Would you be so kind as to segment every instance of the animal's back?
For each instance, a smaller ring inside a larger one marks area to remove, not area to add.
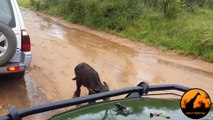
[[[96,84],[100,85],[101,83],[100,84],[100,79],[98,74],[91,66],[86,63],[80,63],[80,64],[76,66],[75,71],[77,79],[78,80],[80,80],[84,86],[88,88],[95,87],[98,85]]]

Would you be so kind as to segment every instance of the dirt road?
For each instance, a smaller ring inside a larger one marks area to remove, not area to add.
[[[79,63],[84,62],[88,63],[98,71],[102,81],[106,81],[109,85],[111,90],[137,85],[140,81],[145,81],[152,85],[157,84],[165,84],[169,83],[201,88],[205,90],[209,93],[211,98],[213,98],[213,64],[201,61],[202,60],[193,59],[193,57],[185,57],[177,55],[174,53],[166,53],[154,48],[138,43],[132,42],[126,39],[122,38],[102,32],[95,31],[83,26],[71,24],[65,21],[58,19],[45,17],[27,10],[22,10],[22,12],[27,30],[31,37],[33,57],[31,67],[23,80],[6,80],[9,78],[1,78],[0,85],[0,115],[6,114],[7,105],[15,105],[18,109],[29,106],[42,104],[51,101],[57,101],[71,98],[75,89],[75,81],[72,81],[74,74],[73,68]],[[86,95],[87,93],[86,89],[82,87],[82,95]]]

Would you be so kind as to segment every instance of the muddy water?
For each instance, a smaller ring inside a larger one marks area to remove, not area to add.
[[[17,108],[29,106],[30,104],[30,102],[27,96],[26,86],[25,83],[24,79],[19,80],[15,79],[12,79],[7,76],[1,76],[0,87],[0,96],[1,94],[0,101],[0,114],[2,115],[7,110],[4,108],[8,108],[10,105],[15,104]],[[21,98],[23,100],[17,101],[17,100]],[[4,109],[6,110],[3,110]]]
[[[6,108],[9,104],[13,104],[18,108],[22,108],[28,106],[37,105],[51,101],[57,101],[71,98],[75,89],[75,81],[71,81],[75,74],[73,70],[76,65],[82,62],[87,62],[97,70],[102,80],[108,83],[111,90],[137,85],[140,81],[145,81],[152,85],[157,84],[179,84],[191,87],[197,87],[206,90],[213,99],[213,64],[205,62],[188,57],[179,56],[173,53],[166,53],[151,47],[129,41],[123,38],[120,38],[106,33],[100,32],[81,26],[71,24],[59,19],[46,17],[23,9],[22,12],[27,30],[31,37],[33,57],[31,67],[23,80],[0,81],[0,93],[1,97],[0,102],[0,110],[5,112]],[[87,95],[87,90],[82,87],[82,96]]]
[[[0,96],[1,94],[0,101],[0,115],[4,115],[9,111],[6,111],[10,108],[8,107],[15,106],[17,110],[18,109],[24,108],[40,104],[44,104],[49,102],[49,101],[46,97],[36,86],[32,80],[29,73],[27,71],[23,79],[17,79],[13,78],[9,75],[4,75],[0,76]],[[27,118],[30,120],[34,118],[44,118],[44,116],[37,115],[35,116]],[[51,113],[46,113],[46,117],[47,116]]]

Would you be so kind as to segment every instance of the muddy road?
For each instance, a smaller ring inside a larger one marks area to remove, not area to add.
[[[30,68],[26,73],[25,78],[18,80],[11,80],[8,76],[0,77],[0,115],[4,115],[9,105],[15,105],[18,109],[29,106],[42,104],[51,101],[57,101],[71,98],[76,87],[75,82],[71,79],[75,76],[73,70],[76,65],[82,62],[86,62],[95,68],[99,73],[101,80],[107,82],[109,85],[111,90],[137,85],[140,81],[145,81],[152,85],[169,83],[185,85],[191,87],[197,87],[206,90],[213,99],[213,64],[192,58],[194,57],[185,57],[177,55],[172,52],[167,53],[140,43],[132,42],[126,39],[122,38],[102,32],[100,32],[78,25],[71,24],[65,21],[55,18],[51,18],[23,9],[22,12],[27,30],[31,38],[33,57],[32,63]],[[82,95],[87,95],[86,88],[82,88]]]

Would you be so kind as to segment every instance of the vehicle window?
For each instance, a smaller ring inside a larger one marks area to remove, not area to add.
[[[2,22],[11,27],[12,28],[16,26],[15,24],[15,20],[14,15],[10,1],[11,0],[0,0],[0,22]]]

